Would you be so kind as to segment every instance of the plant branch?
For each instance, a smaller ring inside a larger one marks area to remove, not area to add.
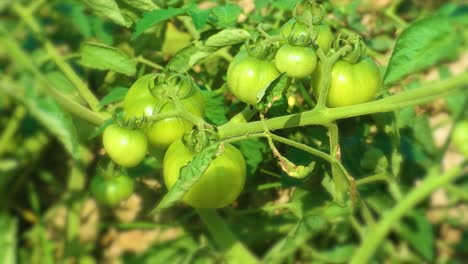
[[[400,201],[392,210],[385,214],[373,229],[369,230],[372,235],[366,236],[362,243],[353,256],[350,263],[355,264],[368,263],[383,240],[388,234],[394,226],[396,224],[400,222],[400,220],[406,213],[423,200],[435,190],[463,176],[462,170],[461,166],[458,166],[445,173],[445,175],[439,175],[438,168],[433,168],[430,173],[417,188],[415,188]]]
[[[370,114],[394,111],[406,107],[427,103],[444,96],[448,95],[461,88],[466,89],[468,82],[468,73],[464,73],[436,83],[429,84],[423,89],[419,89],[403,92],[381,99],[366,103],[343,107],[320,109],[315,109],[299,113],[269,119],[265,121],[270,131],[281,129],[311,125],[325,125],[339,119],[365,115]],[[264,131],[260,121],[243,124],[226,124],[218,128],[218,131],[220,139],[225,139],[246,134],[252,134]]]

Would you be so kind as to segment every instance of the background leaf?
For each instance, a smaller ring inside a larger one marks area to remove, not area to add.
[[[100,16],[105,17],[117,24],[125,27],[129,27],[133,23],[123,15],[119,7],[115,1],[113,0],[81,0],[90,7]]]
[[[458,54],[458,47],[461,42],[460,33],[456,29],[455,24],[451,21],[444,17],[429,17],[416,22],[403,31],[397,41],[384,78],[384,84],[389,85],[394,83],[413,73],[423,70],[445,59],[454,59]]]
[[[136,22],[135,30],[132,35],[132,39],[135,39],[141,34],[148,29],[154,26],[175,16],[180,15],[185,13],[185,10],[180,8],[170,8],[166,9],[157,9],[145,14],[144,14],[143,18]]]
[[[121,51],[112,47],[106,45],[95,43],[84,43],[81,48],[81,64],[86,67],[102,70],[110,70],[130,76],[135,75],[136,71],[136,63],[127,55]]]

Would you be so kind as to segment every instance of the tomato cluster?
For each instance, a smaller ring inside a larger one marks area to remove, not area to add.
[[[103,134],[103,146],[107,153],[114,163],[123,167],[134,167],[141,163],[148,152],[164,154],[164,162],[163,173],[166,185],[170,190],[179,177],[181,167],[185,166],[196,155],[195,151],[186,146],[181,139],[186,132],[191,131],[194,125],[193,120],[187,120],[182,113],[203,119],[204,115],[205,103],[202,93],[188,76],[175,73],[166,74],[150,74],[140,77],[130,88],[124,100],[124,118],[118,122],[124,125],[112,124],[106,127]],[[244,158],[238,149],[226,143],[223,153],[215,159],[201,178],[185,195],[181,201],[194,207],[205,208],[217,208],[225,206],[233,202],[238,196],[243,188],[246,175],[246,166]],[[133,191],[133,183],[132,179],[124,175],[105,177],[99,175],[94,177],[91,183],[91,192],[98,202],[107,205],[114,206],[128,198]],[[279,74],[272,64],[276,75]]]
[[[367,102],[373,99],[379,91],[381,79],[379,68],[372,59],[355,51],[350,51],[359,54],[357,60],[347,60],[343,58],[338,59],[332,66],[330,76],[324,76],[323,65],[318,59],[317,50],[320,49],[323,55],[329,57],[335,53],[340,46],[332,48],[332,43],[340,43],[335,37],[329,26],[322,22],[311,24],[292,18],[283,25],[280,36],[276,36],[280,47],[275,51],[274,56],[264,56],[260,57],[255,54],[243,50],[239,52],[229,66],[227,73],[227,83],[231,91],[239,100],[248,104],[255,105],[259,101],[257,97],[260,91],[264,89],[283,72],[290,78],[305,79],[310,79],[314,97],[319,98],[323,78],[330,78],[326,106],[331,107],[342,107]],[[276,37],[272,36],[268,41]]]

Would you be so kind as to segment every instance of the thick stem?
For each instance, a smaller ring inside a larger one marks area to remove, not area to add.
[[[378,100],[361,104],[337,108],[315,109],[300,113],[269,119],[265,121],[269,129],[273,130],[312,125],[326,125],[336,120],[346,118],[376,113],[389,112],[397,110],[405,107],[424,104],[451,93],[459,89],[468,83],[468,72],[460,75],[431,84],[427,85],[424,89],[420,89],[403,92]],[[260,121],[243,124],[226,124],[218,128],[219,137],[222,139],[248,134],[258,133],[263,131],[263,127]],[[408,98],[415,98],[409,101]]]
[[[231,231],[223,219],[218,215],[214,209],[195,209],[203,221],[208,229],[214,241],[218,247],[225,255],[227,263],[251,264],[259,262],[257,258],[239,241]]]
[[[350,263],[355,264],[368,263],[383,240],[388,234],[394,226],[396,224],[400,222],[400,220],[406,213],[423,200],[435,190],[455,180],[463,175],[461,166],[452,169],[443,175],[439,175],[438,168],[431,170],[431,172],[417,188],[415,188],[407,195],[389,212],[381,219],[373,229],[369,230],[370,235],[366,236],[361,245],[355,253]]]

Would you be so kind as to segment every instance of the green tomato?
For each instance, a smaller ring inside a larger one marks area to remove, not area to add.
[[[235,57],[228,67],[227,76],[227,82],[230,90],[239,100],[251,105],[255,105],[257,102],[257,95],[259,91],[263,89],[276,78],[277,78],[280,74],[272,61],[261,60],[249,55],[246,51],[240,51]]]
[[[287,76],[295,78],[303,78],[309,76],[315,70],[317,63],[317,56],[312,48],[308,47],[296,46],[289,44],[284,44],[277,52],[275,58],[275,64],[278,70],[283,73],[286,73]]]
[[[175,117],[173,118],[168,118],[160,120],[159,121],[150,123],[146,130],[146,134],[151,145],[158,149],[165,150],[176,140],[181,138],[185,132],[190,131],[193,127],[194,124],[180,117]],[[187,110],[196,116],[202,118],[204,117],[204,102],[202,97],[193,97],[181,100],[181,101],[185,108]],[[171,112],[176,110],[175,106],[171,103],[168,103],[161,109],[160,114]]]
[[[148,141],[143,131],[139,130],[134,130],[122,127],[115,124],[111,124],[105,128],[103,135],[103,146],[110,158],[117,164],[124,167],[134,167],[143,161],[147,152],[148,146]]]
[[[380,88],[381,78],[379,69],[376,63],[369,57],[365,57],[358,62],[354,64],[341,60],[338,61],[332,66],[330,80],[330,85],[326,101],[326,105],[330,107],[339,107],[353,105],[367,102],[373,99],[379,90]],[[318,99],[320,91],[319,89],[322,83],[323,67],[321,63],[319,63],[317,69],[312,76],[312,85],[315,93]]]
[[[126,108],[134,104],[142,99],[148,98],[149,97],[153,97],[150,91],[150,88],[154,87],[154,82],[155,74],[147,74],[137,79],[132,85],[128,91],[124,99],[124,108]]]
[[[132,86],[124,101],[125,119],[129,120],[133,118],[139,120],[145,118],[147,119],[156,115],[161,115],[175,112],[176,108],[172,101],[168,99],[161,99],[161,97],[153,96],[146,87],[148,85],[143,83],[144,85]],[[181,117],[172,117],[152,122],[148,122],[143,128],[148,139],[150,146],[158,150],[164,150],[168,148],[170,144],[177,139],[181,138],[184,133],[192,129],[193,125],[189,122]],[[180,87],[179,93],[183,95],[180,101],[187,111],[198,117],[203,118],[204,116],[205,103],[204,98],[200,90],[196,86],[192,87],[187,85]]]
[[[468,158],[468,121],[464,120],[457,124],[456,125],[453,130],[452,135],[452,141],[454,146],[459,152],[463,154],[465,158]]]
[[[212,161],[208,168],[198,181],[192,186],[182,199],[183,202],[195,208],[218,208],[226,206],[234,201],[239,195],[244,187],[246,176],[246,165],[245,160],[240,151],[230,144],[225,143],[223,153]],[[180,175],[180,169],[193,159],[195,153],[190,150],[183,144],[180,139],[171,144],[164,157],[163,166],[163,172],[165,183],[169,190],[173,187]]]
[[[99,175],[95,175],[91,181],[91,193],[98,203],[105,205],[111,206],[115,206],[122,202],[130,197],[134,190],[134,183],[133,179],[126,175],[120,175],[113,177],[109,178],[105,178]]]
[[[318,35],[316,41],[318,45],[323,51],[326,55],[330,49],[335,38],[335,37],[330,27],[326,24],[320,24],[315,26],[315,28],[317,31]]]

